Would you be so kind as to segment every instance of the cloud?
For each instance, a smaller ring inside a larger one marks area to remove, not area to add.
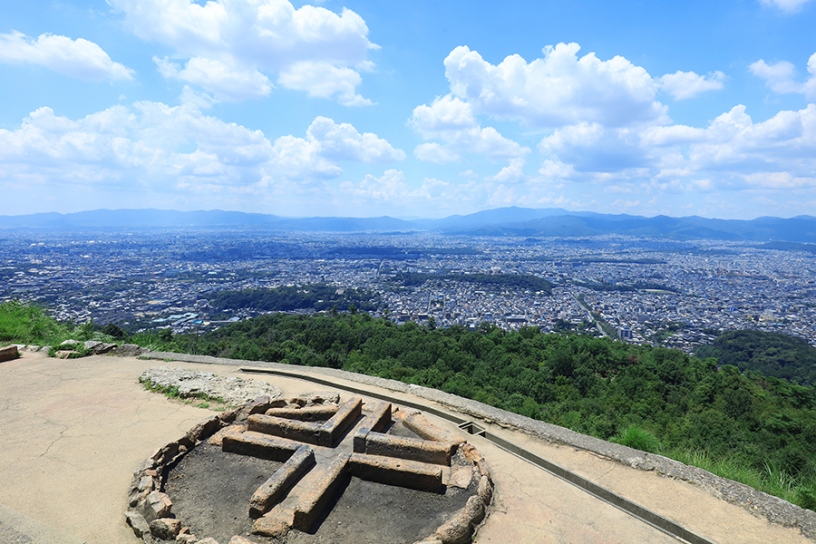
[[[816,99],[816,52],[808,60],[807,69],[810,76],[804,83],[796,82],[796,67],[788,61],[781,61],[771,64],[766,63],[762,58],[749,66],[750,71],[756,76],[764,80],[767,87],[774,93],[781,94],[802,93],[809,99]]]
[[[523,181],[525,176],[524,173],[525,160],[522,158],[515,158],[510,160],[510,163],[499,171],[496,175],[492,176],[486,178],[486,181],[498,183],[517,183]]]
[[[198,57],[191,58],[183,68],[165,58],[153,58],[160,73],[166,78],[175,79],[201,87],[213,93],[215,99],[219,101],[237,101],[268,96],[272,90],[272,86],[267,77],[254,69],[236,66],[232,60],[228,60],[228,64],[217,60]]]
[[[725,74],[719,71],[714,72],[706,76],[701,76],[693,72],[687,72],[679,71],[673,74],[668,74],[663,76],[658,79],[661,89],[668,93],[677,100],[683,100],[691,98],[703,92],[714,90],[720,90],[724,87]]]
[[[706,180],[706,188],[716,187],[733,189],[759,186],[780,189],[806,186],[816,170],[816,103],[798,111],[782,111],[762,122],[754,122],[742,104],[714,118],[705,129],[680,125],[649,127],[645,129],[607,128],[597,124],[581,124],[560,128],[540,142],[539,149],[546,159],[540,173],[546,177],[576,181],[650,183],[681,187],[699,188],[701,179]]]
[[[452,93],[472,106],[474,113],[488,115],[496,118],[517,120],[527,126],[540,127],[555,127],[582,122],[614,126],[662,123],[667,121],[666,106],[654,99],[659,85],[644,69],[619,56],[603,62],[593,52],[578,58],[579,44],[560,44],[543,48],[543,57],[529,63],[518,55],[510,55],[497,65],[488,64],[479,54],[465,46],[456,47],[444,61],[447,75]]]
[[[202,4],[189,0],[107,0],[110,5],[124,13],[126,26],[138,37],[163,44],[173,49],[173,55],[159,62],[160,71],[167,77],[175,78],[197,86],[226,100],[239,100],[267,95],[272,87],[268,79],[273,79],[282,87],[304,91],[313,97],[336,98],[341,104],[353,106],[367,105],[372,103],[355,91],[361,83],[360,72],[371,70],[374,64],[368,59],[368,53],[379,47],[368,40],[368,29],[364,20],[351,10],[344,9],[339,14],[322,7],[306,5],[297,9],[287,0],[212,0]],[[242,93],[238,84],[230,85],[230,78],[248,85],[248,90]]]
[[[330,98],[336,95],[339,102],[347,106],[362,106],[373,105],[372,101],[361,96],[355,92],[356,87],[360,85],[362,78],[358,72],[348,67],[339,67],[326,62],[301,61],[293,64],[281,72],[278,83],[285,87],[290,89],[306,91],[312,97]]]
[[[36,40],[16,31],[0,35],[0,62],[14,64],[31,64],[38,65],[68,76],[91,81],[112,80],[132,80],[134,72],[120,63],[113,62],[106,52],[96,44],[81,38],[74,40],[68,37],[50,34],[42,34]]]
[[[502,136],[494,127],[481,127],[475,116],[471,105],[457,97],[447,95],[433,101],[432,105],[421,105],[415,108],[409,125],[426,140],[442,140],[442,144],[435,142],[420,144],[415,150],[415,155],[422,160],[437,162],[452,162],[460,159],[463,154],[468,153],[480,154],[493,159],[507,159],[521,157],[529,153],[530,149]]]
[[[788,13],[793,13],[797,12],[806,4],[811,0],[759,0],[764,5],[776,8]]]
[[[159,191],[198,190],[264,191],[275,184],[288,183],[303,186],[342,175],[341,162],[386,163],[403,159],[405,154],[374,134],[358,132],[351,124],[337,123],[327,117],[317,117],[308,128],[304,138],[288,135],[271,141],[263,133],[204,114],[192,102],[175,107],[153,102],[141,102],[128,106],[115,106],[76,120],[56,115],[49,107],[33,111],[16,130],[0,130],[0,181],[25,179],[52,185],[68,184],[72,186],[94,185],[101,188],[147,186]]]
[[[307,135],[308,141],[316,143],[320,148],[321,155],[332,160],[352,160],[367,163],[381,163],[405,160],[406,156],[404,151],[395,149],[385,140],[372,133],[359,133],[353,125],[346,123],[337,124],[331,119],[324,117],[317,117],[307,129]]]

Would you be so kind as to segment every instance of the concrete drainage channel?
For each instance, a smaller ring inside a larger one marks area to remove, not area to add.
[[[241,372],[269,374],[309,381],[385,401],[392,402],[426,412],[454,423],[462,430],[472,435],[481,437],[502,449],[517,456],[547,472],[585,491],[599,500],[617,508],[672,537],[682,542],[693,544],[714,544],[713,542],[690,531],[666,518],[648,510],[582,477],[498,436],[488,433],[486,429],[471,420],[467,420],[435,407],[416,402],[396,399],[390,396],[346,385],[339,384],[334,381],[315,376],[274,369],[251,367],[240,367]]]
[[[365,402],[353,396],[341,403],[339,396],[313,395],[288,399],[259,398],[235,410],[208,419],[191,429],[185,436],[158,449],[134,474],[126,517],[135,534],[148,543],[170,540],[190,544],[215,544],[220,541],[210,535],[194,534],[191,527],[201,523],[198,514],[193,523],[175,508],[172,493],[183,488],[195,471],[185,472],[189,460],[204,457],[204,464],[256,459],[274,462],[275,471],[257,488],[247,504],[239,504],[243,520],[228,529],[209,526],[225,544],[254,544],[251,534],[265,542],[290,542],[317,532],[345,492],[352,478],[387,486],[417,490],[429,496],[455,497],[447,503],[456,510],[435,516],[444,520],[439,526],[404,538],[417,544],[462,544],[469,541],[487,516],[494,491],[487,464],[476,448],[465,440],[431,424],[420,413],[409,408],[395,408],[388,402]],[[209,505],[202,509],[215,512],[221,505]],[[397,427],[403,435],[392,434]],[[378,531],[377,523],[368,531]],[[226,470],[221,465],[214,473]]]

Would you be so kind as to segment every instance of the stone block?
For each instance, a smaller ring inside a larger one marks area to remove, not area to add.
[[[482,499],[485,505],[489,505],[492,500],[494,490],[493,485],[490,480],[487,476],[481,476],[478,486],[477,491],[478,496]]]
[[[381,433],[369,432],[365,441],[365,453],[372,455],[378,455],[449,466],[451,461],[451,454],[455,446],[449,443],[439,442],[408,437],[400,437]]]
[[[311,422],[324,422],[333,416],[338,410],[338,406],[333,404],[323,405],[309,406],[301,408],[284,408],[286,407],[271,408],[266,411],[266,415],[288,419]]]
[[[319,423],[307,422],[286,419],[278,417],[259,414],[253,414],[247,420],[248,430],[254,432],[261,433],[304,442],[317,445],[322,445],[321,436],[323,432],[323,425]]]
[[[444,490],[442,467],[413,461],[354,453],[349,459],[349,469],[353,475],[362,479],[397,486],[438,493]]]
[[[298,504],[295,508],[294,514],[293,527],[304,532],[308,532],[322,515],[325,508],[332,503],[347,482],[350,475],[348,470],[350,455],[341,453],[331,464],[307,493],[300,497]]]
[[[352,397],[339,406],[338,412],[322,425],[319,445],[327,447],[331,447],[338,442],[347,429],[353,425],[360,416],[362,412],[362,402],[360,398]]]
[[[168,496],[165,493],[157,491],[153,491],[148,494],[144,501],[142,514],[148,522],[158,519],[168,517],[171,511],[172,506],[172,502]]]
[[[249,431],[238,435],[225,435],[222,442],[222,451],[282,462],[286,461],[297,451],[301,444],[288,440]]]
[[[135,535],[140,538],[146,534],[150,534],[151,530],[149,524],[143,515],[134,510],[128,510],[125,514],[127,524],[131,527]]]
[[[209,438],[214,434],[221,429],[221,421],[218,416],[212,416],[199,423],[188,432],[186,436],[192,443],[196,445]]]
[[[265,482],[259,487],[250,499],[249,515],[254,519],[264,515],[273,506],[282,499],[285,495],[315,464],[314,450],[307,446],[302,446]]]
[[[176,536],[180,533],[181,527],[181,523],[178,519],[170,518],[162,518],[151,521],[149,525],[151,534],[155,537],[162,540],[175,540]]]
[[[291,528],[291,524],[277,517],[267,515],[258,519],[254,522],[252,530],[253,534],[279,539],[284,538]]]
[[[456,435],[454,433],[438,427],[429,422],[423,415],[418,413],[406,415],[403,419],[403,424],[421,437],[427,440],[452,443],[457,446],[466,442],[466,439]]]
[[[17,345],[11,345],[4,347],[0,348],[0,362],[10,361],[19,358],[19,351]]]

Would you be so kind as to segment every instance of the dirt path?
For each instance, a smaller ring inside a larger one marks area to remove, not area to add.
[[[134,544],[138,541],[124,524],[123,513],[132,471],[157,447],[180,436],[212,412],[166,399],[142,389],[136,379],[147,367],[163,365],[202,369],[222,375],[249,377],[235,367],[163,362],[101,356],[67,361],[43,358],[27,352],[23,359],[0,364],[0,434],[4,442],[0,452],[0,543],[75,544]],[[579,543],[678,542],[656,530],[477,437],[468,437],[484,454],[492,468],[497,488],[497,501],[493,513],[478,535],[477,543]],[[635,470],[572,448],[560,447],[498,428],[492,430],[563,466],[677,522],[713,541],[725,543],[810,543],[797,531],[771,524],[686,483]],[[328,388],[297,379],[252,375],[280,387],[287,396]],[[459,432],[453,425],[430,416],[434,423]]]

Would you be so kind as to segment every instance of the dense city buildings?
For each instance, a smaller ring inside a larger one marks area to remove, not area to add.
[[[531,326],[547,331],[575,331],[618,338],[628,342],[660,344],[690,351],[726,330],[755,329],[788,333],[816,344],[816,255],[807,251],[767,249],[755,242],[677,241],[616,236],[560,239],[403,234],[272,233],[265,231],[150,231],[53,234],[34,231],[0,233],[0,301],[15,299],[43,304],[57,319],[104,324],[112,322],[132,331],[170,327],[176,332],[208,330],[264,312],[251,308],[215,308],[211,302],[218,292],[325,284],[341,289],[356,288],[376,296],[378,308],[369,313],[399,322],[413,321],[443,327],[458,325],[476,327],[485,321],[507,329]],[[478,275],[535,277],[548,281],[552,289],[527,289],[524,284],[461,281]]]

